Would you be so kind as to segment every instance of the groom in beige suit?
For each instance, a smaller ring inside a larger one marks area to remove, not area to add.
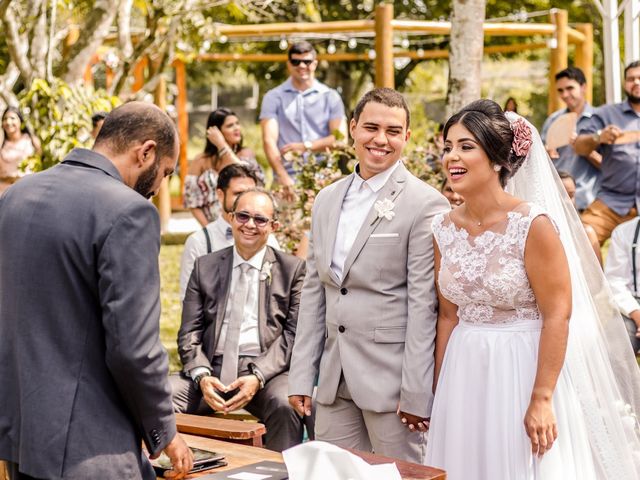
[[[350,123],[350,130],[359,163],[353,174],[320,191],[313,207],[311,238],[289,378],[289,401],[300,415],[311,415],[311,396],[317,379],[316,439],[339,445],[421,463],[424,451],[424,437],[417,426],[429,418],[432,404],[433,354],[436,326],[436,309],[431,222],[434,215],[449,209],[447,199],[407,171],[400,158],[409,136],[409,111],[403,96],[394,90],[383,88],[368,92],[359,102]]]

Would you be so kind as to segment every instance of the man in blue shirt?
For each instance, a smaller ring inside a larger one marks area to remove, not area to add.
[[[301,41],[292,45],[288,52],[287,68],[290,76],[284,83],[266,93],[263,100],[260,116],[265,154],[280,184],[290,189],[294,182],[293,177],[294,173],[291,163],[282,158],[287,152],[322,152],[336,142],[333,131],[344,129],[345,121],[345,114],[343,102],[337,91],[316,80],[314,75],[317,67],[316,51],[309,42]]]
[[[601,244],[609,237],[616,226],[635,217],[640,193],[640,142],[619,138],[626,132],[640,131],[640,61],[629,63],[624,72],[624,89],[628,99],[618,104],[601,106],[595,110],[590,120],[581,127],[574,148],[579,155],[588,156],[596,149],[602,156],[602,181],[596,199],[585,211],[582,216],[583,222],[593,227]],[[615,142],[620,139],[620,143]]]
[[[555,167],[559,171],[568,172],[575,181],[576,187],[575,199],[576,207],[581,211],[587,208],[595,199],[600,182],[600,170],[601,156],[594,150],[589,157],[582,157],[576,154],[571,143],[555,149],[547,149]],[[543,142],[547,145],[547,136],[550,127],[559,117],[568,113],[575,113],[577,117],[575,129],[576,133],[591,117],[594,109],[586,100],[586,79],[581,69],[574,67],[569,67],[555,74],[556,89],[562,101],[566,104],[566,108],[558,110],[549,116],[543,125],[541,135]],[[571,140],[575,140],[575,132]]]

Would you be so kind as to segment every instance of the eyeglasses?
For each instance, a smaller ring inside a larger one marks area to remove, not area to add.
[[[252,218],[255,225],[260,228],[265,227],[268,223],[272,222],[272,219],[265,217],[261,215],[252,215],[243,211],[238,212],[233,212],[234,217],[238,223],[243,224],[248,223]]]
[[[313,59],[289,59],[289,62],[294,66],[298,66],[302,63],[307,66],[311,65],[315,60]]]

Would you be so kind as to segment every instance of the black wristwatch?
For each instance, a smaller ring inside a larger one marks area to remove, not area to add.
[[[201,380],[206,377],[211,376],[211,373],[207,371],[203,371],[203,372],[199,374],[194,378],[193,379],[194,385],[195,383],[195,387],[198,391],[200,389],[200,385],[199,385]]]

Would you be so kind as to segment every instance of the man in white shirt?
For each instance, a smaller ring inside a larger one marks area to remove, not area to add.
[[[256,188],[242,193],[236,198],[230,217],[235,245],[197,259],[187,288],[183,305],[182,323],[178,335],[178,348],[184,371],[170,377],[175,411],[205,415],[214,411],[229,412],[243,407],[266,424],[265,447],[280,451],[302,442],[302,419],[288,406],[287,389],[289,364],[296,330],[299,300],[305,272],[305,263],[300,259],[267,246],[267,238],[277,226],[275,204],[269,192]]]
[[[640,218],[637,217],[629,221],[621,224],[613,230],[605,266],[605,274],[614,295],[614,299],[621,313],[625,318],[625,322],[631,341],[632,346],[635,352],[640,351],[640,306],[638,289],[640,285],[640,265],[638,254],[639,249],[635,247],[640,236]]]
[[[234,202],[238,195],[247,190],[254,188],[261,183],[257,177],[254,170],[243,164],[232,164],[222,169],[218,177],[216,193],[219,202],[223,209],[223,213],[215,220],[202,229],[193,233],[187,238],[181,260],[180,273],[180,291],[181,299],[184,299],[186,289],[196,259],[201,256],[233,245],[233,239],[229,217]],[[269,235],[267,244],[280,250],[278,242],[274,235]]]

